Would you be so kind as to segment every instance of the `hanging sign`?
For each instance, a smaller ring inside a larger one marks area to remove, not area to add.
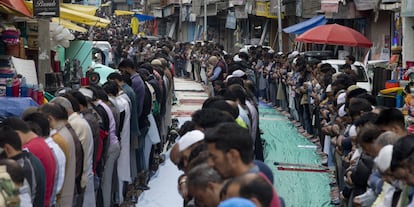
[[[229,12],[227,16],[226,21],[225,28],[230,29],[236,29],[236,18],[234,12]]]
[[[60,15],[60,13],[59,0],[33,0],[33,13],[34,17],[59,17]]]

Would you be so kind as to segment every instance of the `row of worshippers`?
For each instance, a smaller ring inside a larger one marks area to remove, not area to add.
[[[119,66],[121,73],[115,72],[109,75],[106,83],[101,86],[95,85],[86,86],[76,90],[63,90],[59,92],[59,96],[36,108],[29,108],[24,111],[21,117],[10,117],[1,122],[0,137],[0,147],[4,149],[3,157],[16,160],[23,170],[25,180],[20,189],[21,195],[29,195],[30,199],[21,199],[21,206],[110,206],[137,202],[137,195],[142,191],[148,189],[147,184],[150,174],[155,171],[160,161],[161,146],[165,139],[168,128],[171,124],[170,112],[171,108],[172,78],[168,63],[161,59],[154,59],[151,64],[144,65],[137,70],[130,60],[123,60]]]
[[[273,185],[273,174],[269,167],[263,162],[263,152],[258,125],[258,103],[251,90],[251,82],[246,78],[246,74],[241,69],[233,66],[237,75],[229,76],[223,85],[222,91],[204,101],[202,108],[192,114],[191,120],[184,123],[178,132],[180,136],[171,150],[170,155],[172,162],[176,164],[178,168],[184,172],[178,179],[178,190],[184,201],[184,206],[207,206],[205,207],[236,205],[240,202],[255,206],[277,207],[284,206],[283,199],[277,195]],[[218,56],[211,56],[209,65],[212,69],[217,66]]]

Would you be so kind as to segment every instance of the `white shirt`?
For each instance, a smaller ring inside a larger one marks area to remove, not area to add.
[[[120,113],[125,112],[122,129],[121,128],[120,137],[121,137],[120,142],[121,149],[120,154],[118,158],[118,163],[117,167],[118,173],[118,177],[120,181],[126,181],[130,182],[132,181],[131,176],[131,172],[130,170],[126,170],[124,169],[129,169],[130,165],[130,129],[130,124],[131,110],[130,108],[131,104],[130,100],[126,94],[123,94],[116,97],[117,105],[118,109]]]
[[[45,139],[45,141],[47,144],[52,150],[56,158],[57,170],[57,177],[55,181],[57,183],[56,188],[56,193],[58,193],[61,191],[64,181],[65,177],[66,159],[64,152],[62,150],[51,137],[49,137]]]
[[[21,187],[19,188],[19,192],[20,206],[23,207],[31,207],[33,206],[31,196],[30,189],[29,185],[28,185],[26,180],[25,179],[25,184]]]

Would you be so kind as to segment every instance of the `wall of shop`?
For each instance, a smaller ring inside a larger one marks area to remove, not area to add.
[[[76,41],[72,41],[70,47],[65,49],[65,60],[68,59],[77,59],[81,62],[82,69],[84,76],[86,72],[91,65],[92,63],[92,43],[91,41],[87,41],[75,40]]]
[[[374,12],[371,16],[368,21],[367,38],[371,40],[373,44],[371,51],[371,59],[374,60],[384,59],[384,56],[381,57],[381,54],[384,48],[390,51],[389,54],[391,53],[391,41],[392,37],[391,34],[392,18],[393,12],[389,11],[379,11],[378,18],[375,22],[375,17]]]
[[[414,42],[414,28],[413,30],[414,22],[414,17],[404,17],[402,21],[403,26],[403,37],[404,35],[403,41],[403,45],[402,43],[403,49],[403,67],[405,67],[405,63],[408,61],[414,61],[414,52],[413,48]]]

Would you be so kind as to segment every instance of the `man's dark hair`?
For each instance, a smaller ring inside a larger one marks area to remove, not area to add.
[[[50,132],[50,127],[49,122],[47,118],[44,114],[37,112],[30,114],[24,118],[24,121],[30,125],[31,126],[38,126],[38,129],[34,128],[32,128],[32,131],[34,131],[40,136],[45,137],[45,138],[49,136]],[[40,132],[39,130],[40,128]]]
[[[123,81],[123,78],[121,74],[117,72],[112,72],[114,73],[110,73],[107,77],[107,80],[114,80]]]
[[[414,159],[414,144],[413,139],[414,141],[414,135],[410,134],[405,136],[401,138],[394,144],[393,148],[392,159],[390,169],[391,167],[391,171],[395,171],[398,167],[401,167],[401,162],[408,159],[411,163],[409,164],[413,164]]]
[[[196,124],[192,121],[189,120],[189,121],[184,122],[182,126],[180,128],[177,133],[181,136],[182,136],[188,132],[194,130],[195,130],[195,128]]]
[[[246,179],[245,176],[240,176],[232,180],[232,183],[239,184],[239,193],[240,197],[249,199],[253,197],[256,198],[260,202],[261,206],[270,206],[270,204],[273,198],[273,188],[271,184],[269,182],[259,175],[254,175],[256,176],[252,179]],[[251,176],[252,175],[246,174],[247,176]]]
[[[147,62],[142,64],[138,67],[141,69],[145,69],[151,74],[153,74],[154,67],[153,69],[153,66],[149,63]]]
[[[239,58],[245,61],[248,61],[249,59],[249,58],[248,54],[244,52],[240,52],[239,54]]]
[[[103,86],[103,88],[107,94],[110,94],[114,96],[117,96],[119,91],[119,85],[114,81],[107,81]]]
[[[352,63],[352,65],[355,61],[356,60],[354,56],[350,55],[346,56]]]
[[[212,108],[208,108],[206,109],[201,109],[194,112],[191,117],[192,117],[192,121],[197,125],[204,129],[209,128],[216,126],[220,123],[227,122],[234,122],[234,118],[232,117],[227,113],[225,113],[217,109]]]
[[[239,85],[244,86],[244,83],[243,78],[239,77],[230,77],[229,79],[228,77],[227,83],[227,87],[229,87],[233,85]]]
[[[253,140],[252,140],[248,130],[242,127],[235,123],[225,122],[227,123],[222,123],[213,128],[207,129],[205,132],[205,141],[207,144],[211,143],[215,144],[216,148],[224,152],[228,152],[229,150],[234,149],[238,151],[241,159],[244,164],[250,164],[253,160]]]
[[[367,123],[362,127],[357,136],[357,139],[359,143],[373,143],[378,137],[381,133],[381,131],[379,127],[373,124],[369,123]]]
[[[240,85],[238,84],[235,84],[228,86],[226,91],[224,94],[225,98],[230,100],[237,101],[237,100],[242,104],[240,105],[245,105],[246,100],[247,96],[246,90]]]
[[[222,88],[224,89],[225,87],[224,82],[220,80],[216,80],[215,82],[214,80],[214,85],[218,85]]]
[[[68,116],[67,112],[61,105],[52,103],[46,103],[48,104],[44,104],[39,107],[39,111],[45,115],[46,117],[51,116],[55,118],[53,119],[60,120],[68,120]]]
[[[375,124],[379,126],[394,125],[401,127],[401,129],[405,129],[405,121],[404,116],[401,111],[395,108],[388,108],[390,109],[385,109],[381,110],[375,123]]]
[[[333,68],[331,64],[327,63],[324,63],[320,65],[320,71],[324,73],[326,73],[332,70]]]
[[[371,103],[371,105],[375,106],[377,105],[377,101],[375,96],[372,95],[367,93],[362,93],[364,94],[358,94],[360,95],[356,96],[356,98],[360,98],[365,99],[370,103]]]
[[[347,64],[342,65],[342,67],[344,70],[347,69],[352,69],[351,65],[346,63]]]
[[[228,103],[224,100],[215,100],[217,101],[213,101],[205,105],[207,105],[205,108],[203,104],[203,109],[208,108],[212,108],[217,109],[221,111],[229,113],[233,118],[234,119],[236,119],[239,115],[239,113],[238,108],[234,107],[230,104]]]
[[[103,88],[99,86],[94,86],[89,88],[93,89],[92,88],[94,89],[92,90],[97,99],[100,99],[105,102],[109,101],[108,95],[107,94]]]
[[[77,100],[79,104],[85,107],[89,106],[88,105],[88,102],[86,98],[81,92],[77,91],[72,91],[70,94]]]
[[[10,117],[4,120],[3,119],[2,125],[7,126],[8,126],[14,130],[24,132],[22,133],[27,133],[31,131],[30,127],[21,119],[17,117]]]
[[[123,60],[119,63],[118,68],[128,68],[135,69],[135,66],[132,60],[128,59],[125,59]]]
[[[349,113],[351,117],[355,117],[356,116],[361,115],[361,112],[368,112],[372,111],[372,106],[367,100],[359,98],[353,98],[349,106]]]
[[[66,98],[71,104],[74,112],[79,112],[80,110],[80,108],[78,100],[70,94],[68,93],[64,93],[66,94],[62,95],[62,97]]]
[[[0,147],[4,147],[5,144],[8,144],[16,150],[20,151],[21,149],[22,151],[22,144],[19,136],[16,131],[12,128],[11,127],[2,125],[0,128]]]
[[[203,102],[202,109],[207,108],[211,108],[210,105],[211,104],[216,101],[219,100],[225,100],[223,96],[213,96],[208,98]]]
[[[368,123],[375,124],[378,118],[378,114],[373,112],[367,112],[360,116],[360,118],[354,121],[354,125],[357,127],[361,127]]]

